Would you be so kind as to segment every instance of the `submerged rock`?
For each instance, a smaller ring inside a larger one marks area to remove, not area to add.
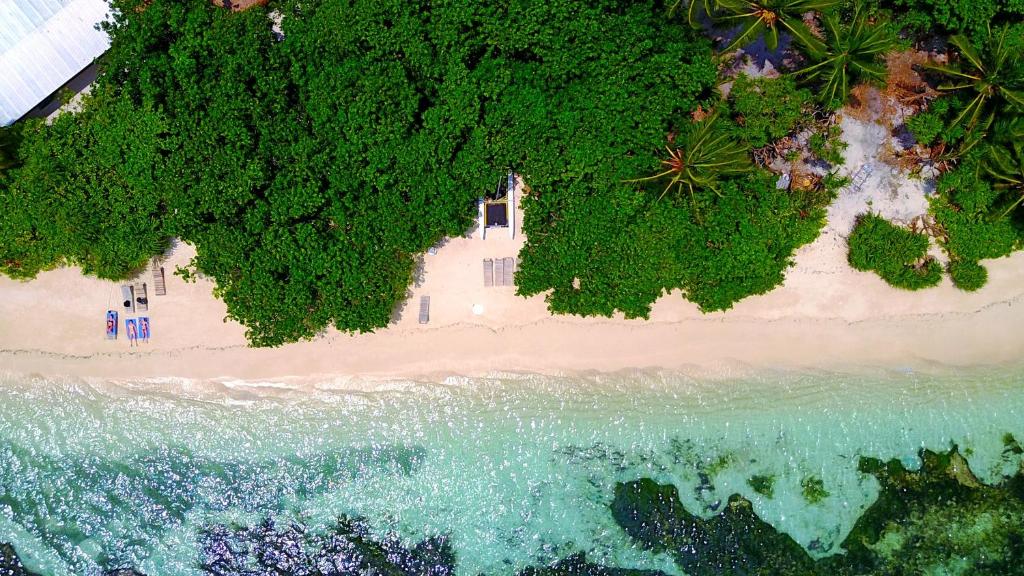
[[[0,543],[0,576],[39,576],[39,575],[26,569],[18,557],[13,546],[7,543]]]
[[[279,526],[269,519],[257,526],[245,527],[212,526],[206,530],[201,539],[201,568],[205,573],[227,576],[249,576],[253,574],[287,574],[293,576],[364,576],[370,574],[378,576],[453,576],[455,567],[455,557],[446,537],[430,537],[408,549],[394,535],[377,540],[371,536],[367,525],[361,521],[342,518],[334,529],[323,533],[314,533],[297,524]]]
[[[675,486],[658,484],[647,478],[617,485],[611,509],[615,520],[628,534],[649,550],[670,553],[681,569],[692,576],[729,574],[803,574],[812,572],[813,561],[802,547],[789,536],[779,532],[754,514],[750,502],[738,495],[732,495],[722,513],[706,520],[689,513],[681,503]]]
[[[676,488],[646,479],[617,484],[611,508],[614,519],[630,537],[649,550],[670,553],[681,570],[694,576],[715,575],[860,575],[949,574],[998,575],[1024,574],[1024,469],[997,486],[984,485],[974,475],[955,447],[946,453],[921,452],[922,469],[910,472],[897,460],[860,459],[859,470],[875,477],[882,486],[878,499],[865,511],[841,545],[844,552],[815,562],[800,545],[756,516],[748,500],[733,494],[723,513],[706,520],[689,513],[680,502]]]
[[[612,568],[587,562],[585,553],[578,553],[567,557],[547,567],[529,567],[519,572],[516,576],[667,576],[663,572],[655,570],[645,570],[618,568]]]
[[[922,467],[916,471],[907,470],[897,459],[885,462],[869,458],[861,458],[860,470],[876,477],[881,485],[879,497],[860,517],[841,546],[848,552],[844,558],[832,557],[822,561],[826,566],[843,567],[847,573],[909,574],[938,573],[984,575],[1024,574],[1024,469],[999,485],[991,486],[979,482],[955,447],[946,453],[921,451]]]
[[[667,553],[688,576],[822,575],[827,576],[947,574],[992,575],[1024,575],[1024,469],[996,485],[986,485],[977,479],[955,447],[946,453],[920,452],[921,469],[909,471],[897,460],[860,459],[859,470],[876,478],[881,487],[877,500],[867,508],[832,556],[815,561],[795,540],[757,517],[750,502],[737,494],[729,498],[718,515],[705,519],[690,513],[682,504],[676,487],[645,478],[617,485],[610,508],[615,522],[644,549]],[[195,565],[203,575],[231,576],[283,574],[295,576],[454,576],[457,558],[446,536],[434,536],[410,546],[393,535],[375,536],[364,521],[342,517],[332,528],[314,531],[299,523],[277,524],[270,518],[256,525],[238,526],[218,524],[208,526],[199,536],[200,551]],[[608,567],[588,562],[584,553],[576,553],[552,564],[522,569],[516,576],[664,576],[661,572]],[[0,544],[0,576],[39,576],[24,567],[10,544]],[[144,576],[129,566],[102,563],[105,576]],[[1019,466],[1020,448],[1011,438],[1004,455]]]

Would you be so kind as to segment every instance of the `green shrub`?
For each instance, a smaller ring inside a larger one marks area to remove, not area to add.
[[[821,160],[828,163],[834,167],[843,165],[845,160],[842,154],[848,146],[846,142],[842,140],[842,130],[840,125],[836,124],[828,127],[825,132],[817,132],[811,135],[808,141],[808,147],[812,153]]]
[[[975,261],[951,261],[948,267],[948,271],[952,280],[957,287],[966,291],[975,291],[986,285],[988,276],[986,268]]]
[[[881,0],[880,4],[892,10],[897,23],[911,33],[923,35],[934,34],[938,32],[955,33],[966,33],[972,35],[984,34],[987,26],[994,21],[1021,14],[1024,10],[1024,4],[1018,0]]]
[[[746,296],[765,293],[781,283],[796,248],[815,239],[824,221],[823,206],[802,206],[801,199],[775,188],[775,178],[762,170],[748,176],[722,181],[719,196],[708,190],[699,191],[697,213],[689,199],[667,197],[655,202],[658,190],[634,191],[618,183],[599,196],[587,193],[585,184],[569,182],[562,188],[546,189],[525,199],[531,204],[526,215],[527,243],[521,254],[521,267],[516,280],[521,294],[529,295],[547,292],[551,311],[584,315],[609,315],[618,310],[632,317],[646,317],[654,300],[669,290],[681,289],[685,297],[705,311],[724,310]],[[558,212],[542,219],[552,205],[558,206]]]
[[[937,194],[930,202],[930,211],[947,235],[942,245],[953,261],[974,262],[1008,255],[1019,246],[1020,238],[1010,218],[993,218],[992,213],[1002,193],[983,178],[976,158],[969,158],[955,169],[943,175],[938,181]]]
[[[270,346],[308,338],[329,327],[354,333],[388,326],[412,282],[416,256],[445,236],[463,235],[474,223],[476,199],[512,164],[539,194],[525,200],[525,229],[531,243],[522,255],[524,285],[542,290],[560,287],[551,297],[551,310],[598,314],[618,309],[641,316],[666,286],[665,277],[679,278],[660,227],[689,217],[665,212],[665,220],[646,219],[650,197],[621,182],[656,165],[671,127],[711,97],[717,73],[708,41],[688,27],[665,22],[662,2],[644,1],[509,3],[328,2],[278,1],[286,40],[276,42],[269,32],[266,7],[235,13],[204,1],[148,3],[139,11],[140,0],[113,0],[110,47],[82,114],[62,116],[52,127],[34,123],[15,156],[24,163],[0,174],[0,271],[23,278],[64,262],[81,264],[87,273],[111,278],[124,276],[162,249],[166,237],[178,237],[197,246],[190,270],[213,279],[230,317],[246,326],[250,344]],[[572,290],[573,274],[582,278],[582,290]]]
[[[731,181],[722,187],[722,197],[710,196],[700,224],[686,233],[677,235],[677,242],[672,249],[679,263],[681,274],[677,285],[690,301],[697,303],[703,311],[725,310],[747,296],[766,293],[783,282],[785,270],[791,265],[793,252],[799,247],[814,240],[824,223],[824,205],[810,206],[803,203],[804,199],[776,189],[773,175],[760,172],[744,178]]]
[[[906,119],[905,123],[906,127],[918,143],[929,146],[935,143],[943,133],[947,122],[950,109],[954,99],[950,97],[940,97],[931,102],[926,109]]]
[[[809,118],[813,111],[813,96],[809,90],[798,88],[794,79],[790,75],[774,79],[766,78],[751,78],[743,73],[736,78],[729,92],[728,103],[732,113],[732,117],[738,126],[738,137],[747,142],[754,148],[760,148],[789,134]]]
[[[895,225],[877,215],[868,213],[860,216],[849,238],[849,262],[857,270],[875,272],[892,286],[903,289],[914,290],[935,286],[941,279],[941,267],[937,262],[926,257],[929,241],[927,236],[915,233]]]

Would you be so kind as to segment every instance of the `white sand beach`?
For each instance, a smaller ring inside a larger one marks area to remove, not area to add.
[[[392,377],[440,377],[451,374],[480,375],[496,371],[552,373],[633,368],[661,368],[727,374],[746,368],[815,369],[853,369],[866,366],[898,369],[1011,363],[1021,358],[1024,341],[1024,254],[989,262],[990,284],[975,294],[960,292],[946,278],[938,288],[918,293],[895,291],[874,275],[854,271],[845,264],[845,242],[836,230],[827,230],[816,242],[800,250],[783,286],[767,295],[748,298],[728,312],[703,314],[675,293],[658,300],[649,321],[550,316],[541,297],[519,298],[511,287],[483,287],[482,257],[515,255],[518,242],[454,239],[427,260],[425,274],[398,323],[376,333],[352,336],[333,332],[315,340],[272,349],[246,348],[243,326],[225,319],[225,305],[211,295],[212,284],[201,280],[191,285],[168,274],[167,296],[149,296],[153,339],[132,349],[124,336],[113,342],[104,338],[104,312],[119,307],[119,284],[85,277],[73,267],[46,272],[30,283],[0,279],[0,363],[7,371],[121,378],[172,376],[203,378],[229,377],[250,379],[329,374]],[[419,325],[416,309],[421,293],[431,296],[430,323]],[[181,245],[166,266],[168,271],[190,259],[192,248]],[[473,315],[472,305],[483,304],[484,314]]]
[[[549,373],[657,368],[729,375],[752,369],[933,369],[1018,362],[1024,348],[1024,253],[984,263],[990,270],[989,284],[975,294],[957,290],[946,277],[939,287],[914,293],[891,288],[874,274],[854,271],[846,262],[846,237],[856,215],[870,208],[898,221],[908,219],[907,207],[925,210],[926,184],[875,168],[863,188],[846,188],[829,209],[829,223],[818,240],[799,250],[783,286],[768,294],[744,299],[730,311],[704,314],[678,294],[665,295],[655,304],[649,321],[549,315],[542,296],[525,299],[515,295],[513,286],[484,286],[482,259],[516,257],[525,239],[496,230],[485,240],[478,237],[449,239],[435,254],[425,254],[423,275],[394,324],[376,333],[353,336],[331,331],[317,339],[273,349],[247,348],[242,325],[226,320],[226,306],[211,295],[211,282],[186,283],[171,273],[195,254],[191,246],[178,245],[166,263],[167,296],[149,295],[153,338],[134,348],[123,335],[115,342],[104,339],[104,315],[107,309],[120,310],[120,284],[82,276],[74,267],[45,272],[29,283],[0,278],[0,367],[13,372],[120,378],[168,377],[258,379],[334,375],[431,378],[510,371]],[[853,175],[873,159],[872,124],[843,121],[848,142],[846,174]],[[418,323],[419,296],[430,295],[430,323]],[[141,279],[153,285],[149,272]]]

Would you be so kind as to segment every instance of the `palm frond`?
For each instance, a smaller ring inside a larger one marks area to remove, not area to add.
[[[627,181],[635,183],[648,182],[667,178],[668,182],[659,196],[659,199],[674,189],[678,192],[687,191],[691,196],[700,190],[708,190],[718,194],[719,181],[726,176],[743,174],[752,170],[753,166],[746,147],[731,137],[718,123],[719,114],[715,113],[701,121],[693,123],[686,131],[677,138],[678,147],[668,149],[668,158],[660,161],[664,169],[654,175]]]
[[[878,60],[883,55],[897,47],[897,40],[886,20],[870,21],[861,3],[857,2],[848,24],[844,24],[837,13],[826,13],[822,18],[825,40],[807,52],[814,63],[795,73],[811,81],[821,81],[818,95],[819,100],[826,103],[841,102],[845,101],[855,80],[882,81],[886,75],[886,69]]]

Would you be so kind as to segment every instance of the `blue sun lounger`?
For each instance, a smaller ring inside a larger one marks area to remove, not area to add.
[[[126,335],[128,339],[130,344],[134,344],[138,338],[138,330],[137,321],[134,319],[125,319]]]
[[[113,310],[108,310],[106,314],[106,339],[113,340],[117,338],[118,328],[118,313]]]
[[[138,338],[147,343],[151,335],[150,328],[150,322],[148,317],[141,317],[137,319],[138,329]]]

